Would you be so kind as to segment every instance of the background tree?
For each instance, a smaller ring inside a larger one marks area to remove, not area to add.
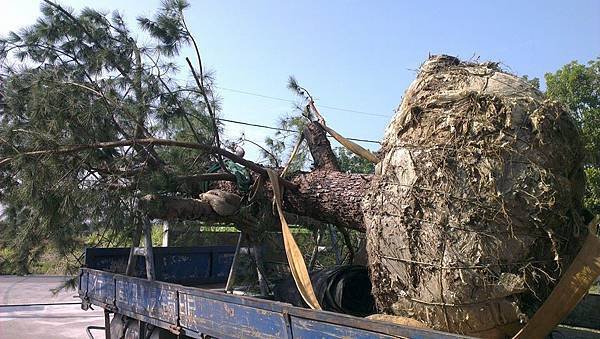
[[[343,147],[339,147],[335,149],[337,159],[341,170],[345,172],[352,173],[374,174],[375,165],[371,162],[365,159],[354,154]]]
[[[565,104],[573,113],[581,128],[586,150],[586,163],[587,191],[585,202],[587,208],[595,214],[600,213],[600,57],[585,64],[573,61],[554,73],[546,73],[545,78],[547,85],[547,95]]]
[[[286,161],[294,150],[295,145],[301,141],[303,128],[306,126],[307,120],[300,114],[293,114],[299,110],[295,109],[293,113],[281,117],[277,124],[280,129],[271,136],[266,137],[264,141],[266,147],[261,150],[261,155],[273,166],[284,166]],[[311,159],[309,150],[305,143],[301,143],[294,158],[290,164],[290,172],[298,171],[306,168]]]

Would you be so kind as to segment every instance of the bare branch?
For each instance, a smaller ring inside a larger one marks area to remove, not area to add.
[[[275,155],[271,152],[259,144],[251,140],[245,138],[245,137],[242,139],[244,142],[248,142],[254,145],[260,149],[273,160],[273,164],[277,167],[279,167],[279,161]]]
[[[194,68],[191,63],[190,59],[186,57],[186,60],[190,68],[194,78],[200,90],[205,102],[208,111],[211,118],[213,130],[213,136],[216,147],[220,148],[220,142],[218,129],[216,121],[216,116],[204,87],[203,78],[203,74],[201,73],[199,78],[195,72]],[[222,169],[225,171],[227,170],[220,155],[217,155],[217,159]]]
[[[304,97],[308,101],[307,108],[307,116],[310,120],[310,112],[314,113],[317,120],[326,131],[335,139],[346,148],[355,154],[374,163],[380,162],[376,155],[359,145],[349,140],[338,133],[334,130],[327,126],[325,120],[317,108],[314,100],[309,91],[305,88],[300,86],[294,77],[290,77],[288,87],[299,95]]]
[[[166,146],[177,147],[201,150],[211,154],[216,154],[229,159],[234,162],[242,165],[253,171],[262,175],[267,175],[267,171],[262,166],[238,156],[226,150],[209,145],[156,138],[148,138],[144,139],[133,139],[77,145],[69,145],[51,149],[20,152],[19,156],[40,156],[49,155],[70,154],[92,149],[121,147],[126,146],[144,145],[151,146]],[[283,185],[291,189],[296,189],[296,185],[284,179],[280,179]],[[1,166],[15,159],[7,156],[7,158],[0,159],[0,166]]]

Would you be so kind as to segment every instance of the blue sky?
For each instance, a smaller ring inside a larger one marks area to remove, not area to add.
[[[554,71],[572,60],[585,62],[600,56],[600,1],[410,1],[357,1],[353,0],[307,1],[204,1],[192,0],[186,16],[193,32],[199,41],[205,64],[216,73],[218,86],[292,100],[297,99],[286,87],[287,77],[292,74],[317,97],[319,104],[384,115],[381,117],[321,108],[329,124],[345,136],[379,140],[405,90],[415,76],[415,71],[428,55],[442,53],[456,55],[464,59],[496,60],[516,74],[542,78],[545,72]],[[223,100],[222,117],[275,126],[278,117],[292,111],[292,103],[241,94],[221,89],[219,93]],[[133,24],[137,15],[151,15],[161,1],[64,0],[59,2],[78,9],[88,6],[109,10],[120,10]],[[0,33],[16,29],[34,21],[39,12],[39,2],[30,0],[1,0],[3,9]],[[243,131],[248,138],[261,142],[271,131],[225,124],[225,136],[234,137]],[[251,158],[257,157],[252,145],[245,147]],[[190,50],[184,50],[180,58],[193,55]]]

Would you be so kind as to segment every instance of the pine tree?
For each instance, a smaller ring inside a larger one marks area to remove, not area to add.
[[[7,250],[0,252],[0,270],[25,274],[45,248],[52,247],[63,257],[80,259],[82,246],[122,246],[131,242],[131,233],[139,229],[143,215],[155,219],[221,221],[257,233],[278,225],[259,221],[272,214],[269,193],[260,195],[260,200],[249,200],[249,185],[261,186],[267,173],[265,168],[225,149],[222,145],[235,145],[235,141],[221,141],[219,135],[219,99],[212,91],[213,77],[203,64],[199,46],[187,27],[183,11],[190,5],[184,0],[166,0],[152,18],[140,17],[137,24],[153,38],[153,44],[143,46],[134,38],[119,12],[104,13],[88,8],[77,12],[48,0],[43,0],[40,17],[36,23],[17,32],[11,32],[0,40],[1,81],[0,130],[0,203],[4,207],[0,245]],[[325,134],[307,115],[282,120],[282,124],[296,131],[288,139],[305,140],[282,183],[286,190],[286,211],[298,222],[304,217],[364,231],[360,201],[368,182],[367,177],[322,170],[321,165],[337,163]],[[228,190],[240,195],[245,205],[233,216],[221,216],[208,201],[197,198],[209,188]],[[276,154],[270,166],[279,167],[288,147],[273,138]],[[180,70],[177,66],[182,48],[189,45],[193,48],[194,58],[185,58],[188,67]],[[301,172],[314,149],[330,150],[311,155],[316,165],[310,173]],[[340,199],[349,199],[344,210],[336,207]],[[186,75],[191,75],[192,82],[179,81]],[[317,132],[315,139],[302,137]],[[68,268],[72,274],[77,264]]]
[[[78,13],[46,0],[41,7],[41,16],[36,23],[17,32],[11,32],[0,41],[2,101],[0,136],[0,151],[5,162],[0,175],[2,187],[0,199],[4,207],[3,246],[11,248],[16,272],[27,273],[29,262],[47,246],[54,246],[63,257],[81,247],[81,234],[97,231],[109,232],[98,241],[103,245],[130,232],[137,222],[135,199],[147,193],[179,194],[180,184],[173,178],[201,171],[208,166],[208,159],[198,152],[186,152],[176,148],[158,149],[151,145],[133,145],[116,148],[95,148],[58,157],[50,155],[33,159],[21,154],[29,150],[57,148],[61,145],[81,145],[107,141],[148,138],[157,135],[179,141],[210,144],[214,128],[209,112],[218,111],[218,106],[211,91],[212,75],[200,71],[202,88],[193,83],[179,83],[172,78],[178,74],[173,59],[183,45],[190,43],[191,37],[185,26],[182,12],[189,5],[184,1],[165,1],[154,19],[138,18],[141,27],[147,29],[156,42],[156,46],[142,46],[133,37],[119,12],[104,13],[88,8]]]

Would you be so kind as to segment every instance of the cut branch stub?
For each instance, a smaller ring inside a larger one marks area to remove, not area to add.
[[[322,126],[317,122],[309,122],[304,128],[303,133],[304,137],[307,141],[310,151],[314,161],[314,167],[317,169],[339,171],[339,166],[335,155],[331,148],[331,144],[327,139],[326,133]]]
[[[208,202],[212,208],[215,212],[222,216],[230,216],[235,214],[239,211],[241,203],[241,199],[239,195],[222,190],[218,189],[213,189],[200,195],[200,199],[204,202]]]

